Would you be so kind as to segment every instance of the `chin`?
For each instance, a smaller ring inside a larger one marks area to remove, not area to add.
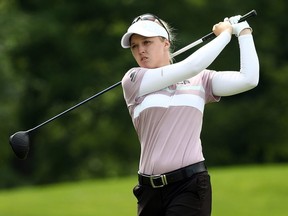
[[[156,66],[152,64],[147,63],[143,63],[139,65],[141,65],[141,67],[146,68],[152,69],[157,67]]]
[[[147,64],[139,64],[140,67],[145,68],[152,68]]]

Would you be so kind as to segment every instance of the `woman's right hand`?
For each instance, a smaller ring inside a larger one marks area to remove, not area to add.
[[[214,25],[212,30],[215,35],[217,36],[221,34],[222,32],[226,31],[230,33],[232,35],[233,30],[232,27],[231,23],[228,21],[222,21],[224,22],[219,22],[219,23]]]

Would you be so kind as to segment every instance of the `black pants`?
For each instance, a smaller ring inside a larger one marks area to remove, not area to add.
[[[208,172],[203,172],[194,175],[187,179],[171,184],[169,184],[161,188],[153,188],[149,186],[138,185],[134,187],[133,192],[138,201],[138,216],[211,216],[212,194],[210,178]]]

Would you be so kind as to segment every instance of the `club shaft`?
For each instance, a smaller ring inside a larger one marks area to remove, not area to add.
[[[32,128],[27,131],[28,133],[33,131],[47,124],[52,121],[69,112],[75,109],[91,100],[99,96],[116,87],[120,85],[121,83],[121,81],[118,82],[107,88],[88,98],[77,104],[62,112],[53,117],[42,123],[38,125],[33,128]]]
[[[119,81],[111,86],[86,99],[83,101],[60,113],[55,116],[36,126],[26,131],[28,133],[33,131],[47,124],[65,114],[75,109],[93,99],[111,90],[120,85],[121,85],[121,81]],[[171,54],[172,57],[175,57],[192,48],[200,44],[205,41],[212,39],[216,37],[214,33],[212,32],[208,34],[194,42]],[[251,11],[244,15],[240,18],[239,22],[245,21],[247,19],[257,15],[256,11],[254,10]]]
[[[192,48],[202,43],[203,42],[202,38],[190,44],[175,52],[170,56],[173,58]]]
[[[174,57],[194,47],[195,46],[200,44],[205,41],[210,40],[216,37],[216,35],[212,32],[204,36],[200,39],[186,46],[172,54],[172,57]],[[243,21],[247,20],[247,19],[257,15],[256,11],[254,10],[251,11],[244,15],[239,19],[239,22],[243,22]]]

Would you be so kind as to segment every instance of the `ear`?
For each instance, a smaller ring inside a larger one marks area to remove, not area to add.
[[[170,49],[170,45],[171,45],[169,40],[165,39],[164,43],[166,44],[164,44],[165,48]]]

